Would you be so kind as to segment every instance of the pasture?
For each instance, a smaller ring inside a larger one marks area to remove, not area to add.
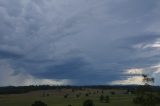
[[[31,106],[31,104],[35,101],[39,100],[44,102],[49,106],[67,106],[71,104],[73,106],[82,106],[84,101],[87,99],[92,99],[95,105],[96,106],[139,106],[134,104],[133,104],[132,100],[134,96],[135,95],[126,93],[126,90],[109,90],[91,89],[80,90],[64,89],[60,89],[62,90],[56,89],[58,90],[49,90],[33,91],[28,93],[20,94],[16,94],[0,95],[0,106]],[[110,102],[108,103],[107,103],[100,101],[100,96],[102,95],[106,96],[107,94],[110,98]]]

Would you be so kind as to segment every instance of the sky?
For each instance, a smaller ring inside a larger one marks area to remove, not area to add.
[[[0,0],[0,86],[8,86],[41,85],[45,84],[54,85],[94,85],[109,84],[113,85],[116,84],[120,85],[133,84],[143,84],[141,74],[146,74],[155,78],[155,85],[160,85],[160,12],[159,14],[160,6],[160,0]]]

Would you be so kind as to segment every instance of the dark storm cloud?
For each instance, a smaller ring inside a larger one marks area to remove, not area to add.
[[[122,40],[121,38],[119,43],[118,41],[118,45],[120,42],[120,45],[131,47],[133,45],[135,45],[141,43],[151,43],[155,41],[156,39],[160,38],[160,35],[158,34],[150,33],[148,34],[143,34],[135,36],[123,38]],[[125,45],[128,44],[130,45]]]
[[[0,58],[3,59],[16,59],[24,57],[22,56],[24,55],[14,53],[12,52],[5,51],[1,50],[3,51],[0,50]]]
[[[7,70],[9,71],[1,71],[0,74],[8,76],[11,75],[17,82],[17,77],[23,80],[23,73],[27,74],[29,79],[37,78],[38,82],[44,79],[55,79],[62,80],[62,84],[67,80],[71,80],[77,84],[100,84],[109,83],[114,80],[119,80],[124,69],[135,67],[146,67],[158,64],[159,56],[158,42],[160,36],[158,30],[160,24],[158,24],[160,15],[158,11],[160,3],[158,0],[153,1],[149,0],[136,0],[132,1],[128,0],[103,0],[99,1],[95,0],[71,0],[67,1],[63,0],[16,0],[12,1],[0,0],[0,63],[6,65],[0,65],[0,69]]]

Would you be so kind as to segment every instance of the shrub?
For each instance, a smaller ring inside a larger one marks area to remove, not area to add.
[[[156,102],[157,104],[157,100],[156,96],[155,96],[152,94],[146,94],[144,95],[139,97],[135,97],[133,100],[133,101],[135,104],[139,104],[143,106],[155,106]]]
[[[90,95],[87,93],[84,95],[87,97]]]
[[[68,96],[70,95],[66,94],[65,93],[64,98],[68,98]]]
[[[45,95],[48,96],[50,96],[50,94]]]
[[[115,92],[113,91],[109,92],[113,95],[115,95]]]
[[[30,106],[47,106],[47,104],[43,103],[45,102],[40,101],[36,101]]]
[[[72,89],[73,94],[75,91],[75,89]]]
[[[77,94],[76,97],[79,98],[80,96],[80,94]]]
[[[92,100],[88,99],[89,100],[85,100],[83,104],[83,106],[94,106],[94,104]]]
[[[101,93],[103,94],[104,92],[102,89]]]
[[[104,96],[102,94],[100,97],[100,101],[103,101],[104,100]]]
[[[110,100],[109,96],[106,96],[105,98],[105,102],[108,103],[110,102]]]
[[[98,93],[99,93],[98,89],[97,92]]]
[[[144,98],[142,97],[136,97],[133,99],[133,103],[137,104],[141,104],[144,100]]]

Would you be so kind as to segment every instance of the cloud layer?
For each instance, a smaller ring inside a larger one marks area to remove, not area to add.
[[[99,1],[95,0],[50,0],[11,0],[13,1],[0,0],[0,68],[0,73],[1,77],[0,86],[15,85],[44,84],[44,83],[48,84],[109,84],[114,81],[119,81],[120,84],[132,84],[132,81],[127,82],[130,78],[123,77],[124,70],[131,69],[144,69],[143,73],[147,72],[148,67],[152,67],[159,64],[160,50],[160,37],[159,26],[160,28],[159,20],[160,16],[159,12],[160,2],[157,0],[152,1],[148,0],[136,0],[132,1],[128,0],[103,0]],[[155,75],[157,85],[160,84],[158,80],[159,73]],[[18,81],[22,79],[25,79],[20,83]],[[136,77],[133,79],[140,79]]]

